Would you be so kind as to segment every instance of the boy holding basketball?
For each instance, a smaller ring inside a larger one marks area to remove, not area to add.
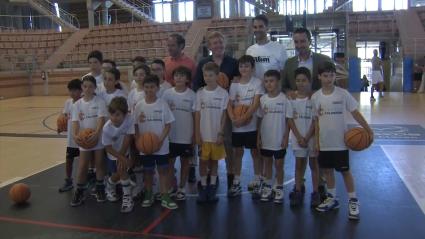
[[[65,192],[73,189],[73,181],[72,177],[73,163],[74,158],[79,156],[80,152],[78,146],[75,142],[72,136],[73,133],[72,128],[72,118],[71,120],[73,106],[81,97],[82,90],[81,86],[82,84],[80,79],[74,79],[69,82],[67,86],[69,95],[71,98],[66,101],[62,114],[64,116],[67,118],[67,138],[66,161],[66,176],[64,185],[60,189],[59,187],[59,192]]]
[[[217,183],[217,177],[218,161],[224,159],[226,155],[224,147],[224,128],[226,117],[225,113],[228,103],[228,95],[227,91],[217,85],[217,81],[219,73],[219,66],[213,62],[208,62],[203,67],[203,75],[206,86],[197,91],[196,100],[195,127],[196,137],[196,141],[200,149],[200,165],[199,170],[201,178],[201,186],[199,189],[198,203],[211,202],[215,202],[219,199],[216,197]],[[210,168],[210,185],[207,186],[207,172],[209,166]]]
[[[153,180],[153,173],[156,166],[159,176],[161,196],[161,205],[166,208],[171,209],[177,209],[177,205],[170,197],[168,190],[168,168],[169,160],[168,156],[169,152],[169,142],[168,135],[170,131],[171,124],[175,119],[167,103],[163,100],[157,97],[157,93],[159,89],[159,78],[155,75],[149,75],[144,79],[143,86],[145,94],[145,97],[136,105],[134,113],[135,135],[136,145],[140,142],[145,134],[152,133],[157,136],[159,142],[153,142],[151,143],[153,153],[146,153],[141,150],[140,152],[142,165],[144,169],[145,195],[142,203],[142,207],[150,207],[154,201],[154,196],[152,188]]]
[[[244,148],[250,149],[251,155],[253,160],[255,180],[253,194],[259,195],[260,178],[262,169],[262,162],[257,149],[257,117],[256,112],[259,106],[260,98],[264,91],[261,80],[253,76],[255,69],[255,61],[253,57],[248,55],[245,55],[238,59],[239,67],[239,71],[241,76],[239,82],[232,82],[229,93],[229,104],[227,110],[229,117],[232,122],[232,141],[234,157],[234,177],[231,188],[228,193],[228,197],[235,197],[241,195],[240,177],[241,173],[242,158],[244,153]],[[234,114],[234,109],[237,107],[246,107],[246,112],[239,116]]]
[[[328,184],[328,193],[327,197],[316,209],[321,212],[327,212],[339,208],[339,203],[336,194],[334,169],[342,174],[347,192],[349,197],[349,219],[359,220],[359,202],[356,195],[353,177],[350,171],[349,164],[349,152],[344,142],[344,135],[347,129],[347,123],[345,117],[346,112],[350,112],[354,119],[367,131],[370,141],[373,142],[373,132],[366,121],[357,109],[358,105],[357,101],[345,90],[334,85],[336,73],[336,69],[333,63],[326,62],[319,66],[318,73],[319,80],[321,81],[322,88],[312,95],[312,99],[316,122],[315,128],[316,142],[316,148],[319,152],[318,160],[319,166],[323,171]]]

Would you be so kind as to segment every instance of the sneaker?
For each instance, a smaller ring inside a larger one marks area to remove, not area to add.
[[[201,187],[199,189],[197,201],[199,203],[204,203],[208,201],[208,193],[207,186],[202,186],[201,184]]]
[[[354,198],[351,198],[349,201],[349,214],[348,218],[352,220],[359,220],[359,207],[360,203],[359,203],[358,199]]]
[[[175,196],[176,200],[181,201],[182,201],[186,200],[186,196],[185,192],[181,189],[178,189],[178,190]]]
[[[261,181],[260,181],[256,183],[252,191],[252,199],[255,200],[261,199],[262,195],[262,185]],[[271,187],[270,188],[270,192],[272,192]]]
[[[58,191],[61,193],[66,192],[72,190],[74,186],[73,185],[73,180],[71,179],[67,179],[69,178],[65,179],[65,182],[62,187],[60,187]]]
[[[164,194],[162,197],[161,202],[161,206],[165,208],[167,208],[173,210],[178,208],[177,204],[173,201],[169,195],[170,194]]]
[[[330,195],[328,195],[326,199],[318,206],[316,208],[317,211],[323,212],[327,212],[332,210],[337,209],[340,207],[338,200],[334,198]]]
[[[301,191],[298,191],[294,189],[289,195],[290,203],[291,208],[292,207],[298,207],[302,205],[303,203],[303,196],[304,196]]]
[[[134,202],[131,195],[124,195],[122,199],[121,212],[124,213],[128,213],[132,211],[134,206]]]
[[[111,202],[115,202],[119,200],[119,198],[116,191],[116,185],[114,184],[109,183],[109,182],[107,179],[106,186],[106,196],[107,200]]]
[[[272,191],[272,187],[270,185],[264,184],[264,185],[261,191],[261,196],[260,200],[264,202],[269,202],[273,198]],[[254,191],[253,194],[255,193]]]
[[[176,186],[175,188],[171,188],[168,192],[170,197],[172,198],[176,196],[178,189]]]
[[[311,199],[310,204],[311,208],[315,208],[319,206],[321,203],[321,198],[319,193],[317,192],[312,192],[311,195]]]
[[[144,198],[142,202],[142,207],[148,207],[152,206],[152,205],[154,202],[154,196],[152,191],[146,191],[144,195]]]
[[[274,203],[278,203],[279,204],[283,203],[284,195],[283,186],[279,186],[275,189],[274,198]]]
[[[217,189],[217,185],[209,185],[209,187],[207,189],[207,193],[208,201],[211,202],[217,202],[219,200],[217,196],[216,197]]]
[[[189,174],[188,181],[190,183],[195,183],[196,181],[196,170],[195,166],[191,166],[189,170]]]
[[[96,190],[96,198],[97,202],[102,203],[106,201],[107,200],[106,198],[105,189],[103,188],[100,189],[100,188]]]
[[[155,201],[161,201],[162,199],[162,194],[159,192],[158,192],[154,194],[154,197]]]
[[[241,195],[242,189],[240,185],[240,183],[236,183],[238,184],[232,184],[232,185],[228,192],[228,197],[236,197]]]
[[[85,198],[84,194],[84,190],[78,189],[74,192],[74,194],[72,200],[70,204],[72,207],[76,207],[82,205],[84,202]]]

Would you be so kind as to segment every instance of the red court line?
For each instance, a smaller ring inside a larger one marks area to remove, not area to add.
[[[151,231],[158,225],[162,222],[161,221],[165,219],[171,212],[171,210],[169,209],[165,209],[167,210],[164,210],[156,220],[155,220],[143,230],[143,233],[147,234]]]
[[[13,223],[26,224],[35,225],[54,228],[59,228],[77,230],[81,231],[108,234],[126,235],[133,236],[138,236],[140,237],[145,236],[149,236],[161,238],[176,239],[195,239],[195,237],[176,236],[159,234],[150,234],[142,232],[135,232],[129,231],[119,230],[104,228],[91,227],[76,225],[61,224],[48,222],[44,221],[38,221],[25,219],[21,219],[8,217],[4,217],[0,216],[0,221],[10,222]]]

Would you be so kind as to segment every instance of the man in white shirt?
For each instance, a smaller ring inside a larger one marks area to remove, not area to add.
[[[282,71],[284,67],[287,58],[286,47],[277,42],[273,42],[269,40],[267,36],[268,26],[268,18],[264,15],[257,15],[253,20],[253,30],[256,41],[256,44],[252,45],[246,50],[246,54],[254,57],[256,63],[255,66],[255,78],[263,79],[265,71],[272,69]]]

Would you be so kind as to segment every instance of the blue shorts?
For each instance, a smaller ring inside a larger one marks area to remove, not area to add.
[[[156,165],[157,168],[168,167],[169,163],[169,158],[168,154],[164,155],[141,155],[141,162],[144,169],[145,170],[154,170]]]
[[[109,174],[112,174],[117,172],[117,160],[113,160],[108,157],[106,157],[106,163],[107,169]]]

